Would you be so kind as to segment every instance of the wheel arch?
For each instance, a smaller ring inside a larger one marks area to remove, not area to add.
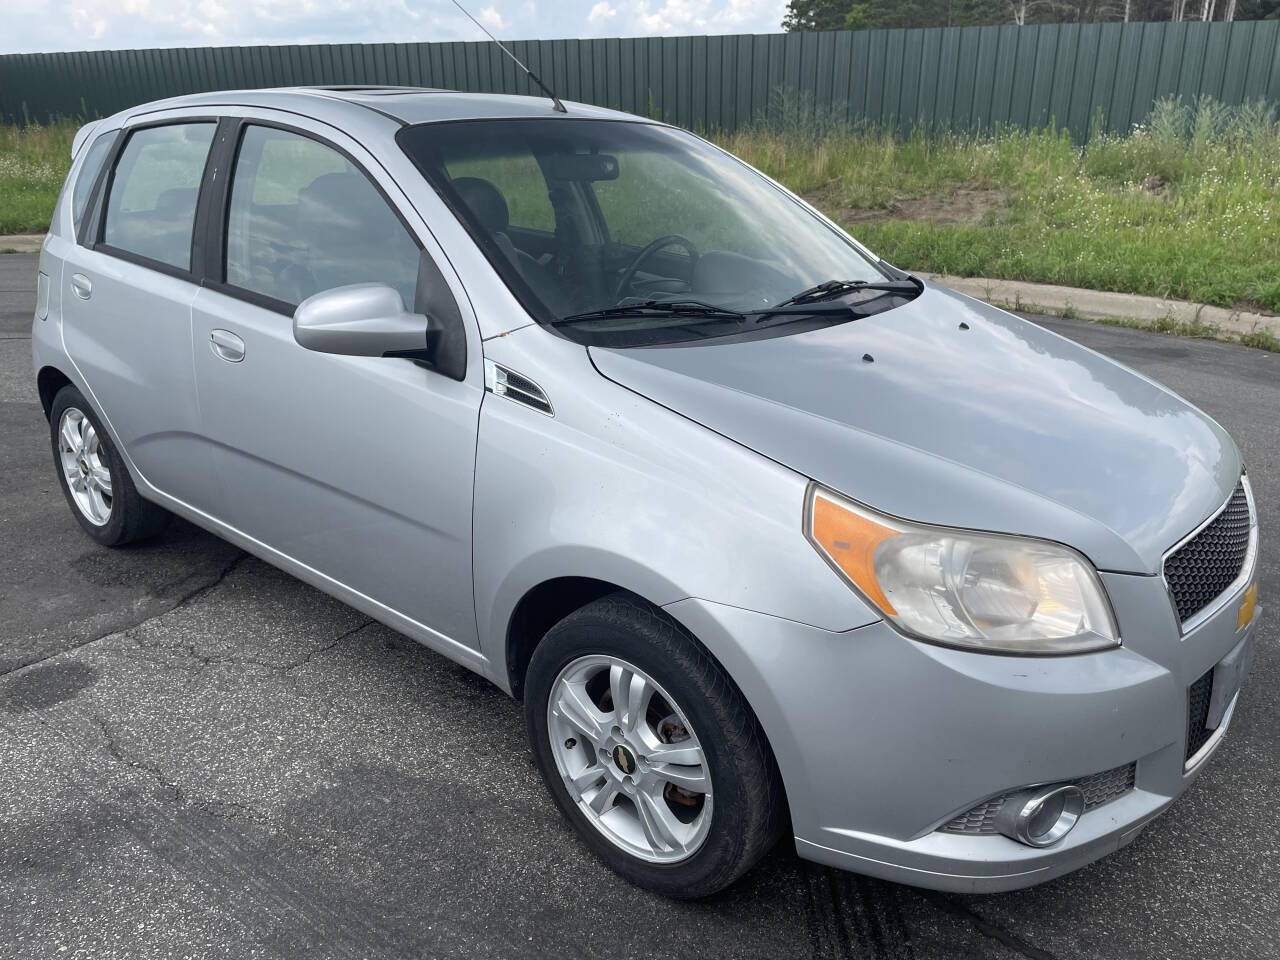
[[[785,822],[790,822],[790,802],[786,779],[782,773],[768,729],[743,687],[725,662],[683,617],[634,591],[605,580],[580,576],[562,576],[545,580],[528,590],[516,605],[508,623],[506,672],[512,696],[523,702],[525,676],[534,652],[549,630],[566,617],[596,600],[618,593],[648,608],[691,640],[723,674],[729,684],[742,699],[757,728],[771,767],[776,777]]]
[[[505,644],[507,681],[513,697],[522,701],[525,676],[534,651],[545,635],[556,623],[595,600],[612,593],[627,592],[624,587],[606,580],[582,576],[558,576],[541,582],[529,589],[516,604],[508,621]]]
[[[59,391],[65,387],[75,383],[62,370],[52,365],[44,365],[37,374],[37,386],[39,398],[46,420],[49,418],[53,401]]]

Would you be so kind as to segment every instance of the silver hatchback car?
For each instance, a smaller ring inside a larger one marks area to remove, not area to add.
[[[601,858],[629,880],[673,896],[703,896],[735,880],[787,832],[804,858],[897,881],[949,890],[996,891],[1038,884],[1127,844],[1196,777],[1230,725],[1256,631],[1257,516],[1238,448],[1214,421],[1150,380],[1031,323],[895,270],[780,185],[700,138],[663,124],[578,103],[559,113],[547,100],[397,88],[301,88],[204,94],[149,104],[85,126],[41,256],[32,349],[57,472],[75,518],[97,542],[115,547],[155,532],[177,513],[479,673],[523,701],[535,760],[561,812]]]

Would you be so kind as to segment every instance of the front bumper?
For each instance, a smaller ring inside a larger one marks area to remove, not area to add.
[[[753,707],[773,748],[786,788],[798,853],[807,859],[904,883],[953,891],[992,892],[1029,886],[1072,871],[1128,843],[1190,785],[1221,738],[1186,770],[1188,687],[1256,631],[1262,610],[1237,630],[1238,597],[1193,631],[1181,637],[1160,578],[1103,574],[1120,623],[1123,647],[1094,654],[1041,658],[985,655],[905,639],[883,621],[840,634],[692,598],[666,607],[719,658]],[[1136,762],[1135,789],[1086,813],[1069,836],[1050,848],[1035,849],[998,835],[968,835],[940,832],[937,827],[990,797],[1031,784],[1066,782]]]

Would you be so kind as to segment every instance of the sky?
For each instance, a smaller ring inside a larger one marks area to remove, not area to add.
[[[435,41],[484,39],[482,33],[447,0],[131,0],[0,0],[0,14],[6,29],[0,32],[0,53],[152,47],[333,42]],[[582,37],[710,34],[779,32],[787,0],[461,0],[499,39],[548,39]]]

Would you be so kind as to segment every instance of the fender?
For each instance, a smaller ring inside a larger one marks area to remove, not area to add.
[[[506,644],[511,615],[525,595],[540,584],[559,577],[588,578],[617,585],[660,607],[692,597],[840,632],[879,620],[879,616],[842,583],[806,540],[802,528],[807,478],[599,375],[583,348],[535,326],[484,342],[487,357],[533,380],[548,394],[555,415],[529,408],[508,397],[487,393],[480,412],[473,513],[473,573],[479,642],[500,686],[508,688]]]

